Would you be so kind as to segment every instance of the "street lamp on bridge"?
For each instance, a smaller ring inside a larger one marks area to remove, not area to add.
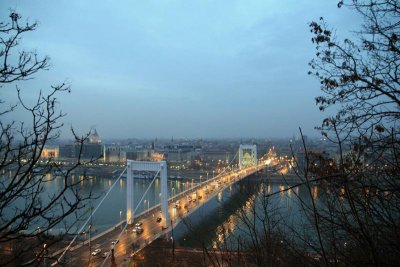
[[[47,250],[46,247],[47,249],[47,245],[48,244],[44,243],[43,248],[43,266],[45,267],[46,265]]]

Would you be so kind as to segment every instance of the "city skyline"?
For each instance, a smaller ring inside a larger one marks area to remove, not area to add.
[[[338,30],[338,36],[343,37],[358,24],[356,19],[349,15],[349,10],[337,9],[334,2],[328,4],[321,1],[302,3],[295,1],[224,1],[216,3],[212,1],[193,2],[175,1],[166,2],[154,1],[139,3],[103,1],[99,3],[92,1],[43,1],[33,4],[29,1],[3,1],[0,13],[6,18],[10,9],[14,9],[26,19],[39,22],[38,29],[21,37],[21,48],[37,51],[40,56],[50,55],[51,70],[36,75],[34,80],[19,83],[24,99],[28,102],[37,96],[39,88],[45,90],[52,85],[66,81],[71,87],[72,93],[59,95],[60,107],[67,115],[64,119],[63,138],[71,138],[72,134],[66,133],[72,125],[81,135],[95,127],[104,139],[121,138],[234,138],[287,137],[298,136],[298,126],[309,136],[319,136],[312,128],[319,126],[325,114],[318,111],[314,98],[320,94],[318,81],[307,75],[308,63],[316,53],[307,24],[322,16]],[[11,102],[15,99],[15,86],[4,86],[3,97]],[[26,121],[26,116],[18,110],[11,119]]]

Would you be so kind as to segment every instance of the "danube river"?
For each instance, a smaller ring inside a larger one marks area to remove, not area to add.
[[[277,221],[284,216],[287,221],[293,222],[295,226],[304,219],[304,215],[301,211],[301,203],[309,203],[310,195],[304,186],[296,188],[292,190],[287,190],[290,185],[280,180],[278,175],[272,179],[263,175],[253,175],[236,183],[230,188],[220,193],[212,200],[206,203],[201,207],[185,221],[181,223],[174,233],[179,246],[200,247],[204,246],[216,248],[226,242],[235,243],[239,236],[246,236],[248,232],[254,229],[249,229],[248,223],[255,223],[255,230],[265,225],[257,219],[253,221],[254,217],[264,217],[268,212],[268,216],[271,221]],[[318,192],[317,187],[312,187],[313,198],[317,198]]]
[[[214,246],[242,226],[239,218],[241,214],[251,212],[250,204],[259,194],[274,194],[269,200],[275,210],[281,209],[280,213],[297,210],[296,206],[298,202],[294,195],[302,195],[302,192],[282,191],[287,187],[286,183],[271,179],[263,175],[253,175],[233,185],[224,191],[219,193],[215,198],[207,202],[174,230],[177,243],[184,246],[199,246],[205,243],[208,246]],[[81,221],[90,220],[92,234],[96,234],[113,227],[125,219],[126,209],[126,179],[122,178],[118,181],[114,178],[93,176],[86,180],[77,175],[71,175],[72,182],[78,182],[82,195],[92,194],[96,198],[87,203],[86,210],[81,211],[85,214]],[[144,198],[143,195],[151,183],[151,179],[134,179],[134,206],[143,198],[142,202],[137,208],[136,215],[160,203],[160,181],[157,177]],[[181,179],[169,179],[168,184],[169,198],[195,185],[196,180],[183,178]],[[62,179],[56,177],[45,184],[44,194],[51,194],[59,189],[62,185]],[[98,208],[95,213],[89,211],[94,211],[111,187],[112,188],[107,197]],[[66,231],[61,226],[52,230],[53,234]],[[76,215],[66,218],[67,223],[76,222]],[[83,231],[87,233],[88,225]],[[201,236],[201,241],[195,238]],[[300,197],[306,199],[308,195]],[[276,194],[273,192],[281,192]]]
[[[82,190],[82,194],[87,195],[91,193],[95,198],[87,203],[86,219],[90,218],[90,223],[94,233],[103,231],[114,226],[125,219],[126,213],[126,179],[122,178],[118,181],[114,178],[92,176],[80,184]],[[158,177],[151,185],[152,178],[147,179],[134,179],[134,207],[137,207],[136,215],[160,203],[161,194],[160,181]],[[168,180],[168,191],[169,198],[196,185],[194,180],[179,179],[181,180]],[[47,185],[49,192],[56,190],[61,185],[57,184],[60,180],[56,179]],[[76,179],[82,179],[82,177],[72,175],[72,183]],[[90,210],[94,211],[97,207],[97,212],[91,214]],[[108,191],[108,194],[104,200],[102,200]],[[149,187],[145,196],[143,195]],[[142,203],[138,203],[142,198]],[[61,229],[55,229],[56,232]],[[101,201],[101,205],[98,206]]]

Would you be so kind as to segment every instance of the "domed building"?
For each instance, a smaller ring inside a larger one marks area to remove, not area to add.
[[[98,134],[96,129],[95,129],[93,134],[91,134],[88,138],[89,143],[94,144],[100,144],[101,142],[100,136]]]
[[[101,144],[101,140],[99,135],[98,134],[96,129],[95,129],[93,134],[92,134],[88,137],[88,141],[83,144],[81,156],[82,159],[90,159],[92,160],[97,159],[101,159],[103,155],[103,148]]]
[[[67,159],[76,159],[80,156],[81,159],[86,160],[95,160],[102,159],[104,154],[103,147],[101,144],[101,140],[99,134],[98,136],[97,130],[94,130],[94,133],[87,138],[83,144],[81,144],[78,142],[71,144],[59,145],[59,152],[60,158]]]

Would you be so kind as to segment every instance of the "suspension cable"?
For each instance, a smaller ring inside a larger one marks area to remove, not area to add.
[[[94,215],[100,206],[107,197],[111,191],[117,183],[121,178],[124,172],[126,171],[127,167],[125,167],[125,168],[121,173],[118,178],[113,184],[106,194],[102,199],[95,209],[93,213],[91,215],[86,221],[80,229],[79,228],[78,234],[81,233],[88,223],[93,215]],[[61,259],[70,248],[75,241],[78,235],[75,235],[75,236],[57,260],[57,263],[60,263]]]
[[[150,188],[154,182],[156,180],[157,176],[161,170],[161,167],[154,176],[153,179],[149,185],[147,189],[143,195],[141,199],[137,205],[133,213],[133,215],[135,214],[137,210],[140,206],[140,205],[147,193]],[[127,222],[119,234],[117,238],[115,243],[114,243],[109,251],[110,252],[113,250],[115,246],[118,242],[121,236],[126,229],[128,225],[128,223]],[[111,253],[107,253],[107,255],[102,264],[101,267],[103,267],[108,259]]]

